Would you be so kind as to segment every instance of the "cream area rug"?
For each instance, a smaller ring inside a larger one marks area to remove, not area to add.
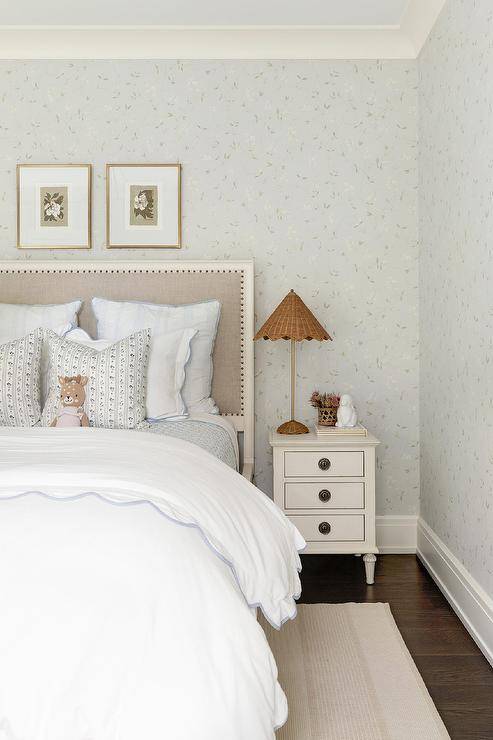
[[[276,740],[440,740],[450,737],[396,626],[388,604],[349,604],[298,605],[298,617],[284,626],[279,633],[262,620],[262,624],[277,662],[280,682],[288,698],[289,718],[286,725],[276,733]]]

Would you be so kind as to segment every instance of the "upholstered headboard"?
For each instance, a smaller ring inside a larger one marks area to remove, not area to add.
[[[253,263],[249,262],[122,262],[0,262],[0,303],[46,304],[67,302],[76,299],[82,299],[84,304],[80,314],[80,325],[95,337],[95,321],[90,300],[95,296],[118,300],[141,300],[158,303],[173,304],[191,303],[214,298],[221,302],[221,314],[213,356],[214,368],[212,394],[223,415],[231,416],[238,431],[244,432],[243,455],[245,464],[253,462]]]

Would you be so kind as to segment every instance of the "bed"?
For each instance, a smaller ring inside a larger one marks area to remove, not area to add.
[[[0,719],[0,740],[154,740],[271,739],[287,717],[286,699],[277,680],[277,667],[256,616],[258,608],[276,628],[296,616],[302,537],[275,505],[252,485],[253,461],[253,265],[249,263],[16,263],[0,263],[0,297],[4,303],[34,304],[83,299],[79,324],[90,333],[95,329],[90,309],[90,297],[182,304],[211,299],[221,300],[222,309],[214,351],[213,395],[221,415],[196,414],[188,420],[141,424],[137,430],[114,429],[0,428]]]

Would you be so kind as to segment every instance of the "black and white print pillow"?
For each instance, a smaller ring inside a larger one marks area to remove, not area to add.
[[[89,425],[93,427],[116,428],[134,428],[145,419],[146,376],[149,354],[150,330],[146,329],[133,334],[100,351],[59,337],[50,331],[46,332],[46,340],[49,345],[48,397],[42,415],[41,424],[48,427],[56,416],[60,407],[60,395],[59,376],[88,376],[84,409],[89,419]]]
[[[0,426],[19,427],[31,427],[38,423],[41,415],[40,400],[40,370],[41,354],[44,330],[39,329],[22,338],[0,345]]]

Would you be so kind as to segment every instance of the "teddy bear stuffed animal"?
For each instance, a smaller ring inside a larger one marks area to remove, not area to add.
[[[79,375],[74,377],[66,377],[60,376],[58,378],[61,390],[60,396],[61,406],[57,415],[50,425],[52,427],[89,427],[89,421],[87,416],[83,409],[83,406],[86,398],[85,387],[88,381],[88,377]]]

